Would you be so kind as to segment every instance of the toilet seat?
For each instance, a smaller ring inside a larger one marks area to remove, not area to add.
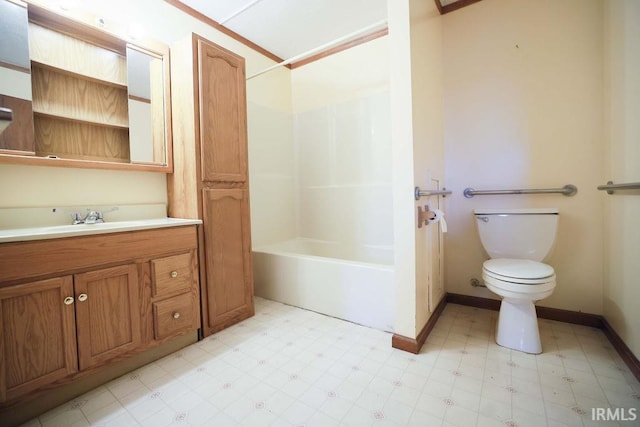
[[[556,285],[556,276],[553,268],[546,264],[530,260],[522,259],[518,259],[499,258],[485,261],[483,265],[483,278],[487,287],[492,291],[504,297],[513,298],[531,298],[534,300],[545,298],[553,291]]]
[[[507,282],[522,285],[537,285],[555,282],[555,273],[553,268],[546,264],[530,260],[521,259],[498,258],[500,259],[492,259],[484,262],[483,267],[483,273],[488,276],[502,282]]]

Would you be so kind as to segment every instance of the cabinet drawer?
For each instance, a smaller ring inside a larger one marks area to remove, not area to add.
[[[187,253],[178,255],[155,259],[151,261],[152,287],[153,297],[172,294],[182,292],[186,292],[190,290],[194,282],[192,262],[192,257],[191,253]]]
[[[198,326],[195,316],[197,312],[194,305],[193,293],[187,293],[154,303],[153,304],[154,332],[154,339],[159,340],[168,337],[174,334],[192,329],[196,329]]]

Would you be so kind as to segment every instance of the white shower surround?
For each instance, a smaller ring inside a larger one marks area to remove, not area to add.
[[[297,202],[297,237],[326,241],[340,242],[341,246],[390,246],[393,242],[393,196],[391,188],[392,179],[390,113],[389,92],[382,91],[295,114],[294,138],[295,150]]]
[[[292,116],[293,139],[289,150],[285,141],[256,146],[251,162],[256,179],[252,179],[252,194],[258,187],[258,193],[252,195],[252,206],[261,206],[259,215],[253,215],[252,223],[259,226],[260,234],[254,237],[254,279],[256,295],[318,312],[382,330],[393,331],[395,319],[395,301],[393,251],[393,229],[390,112],[389,92],[383,87],[371,92],[354,94],[348,99],[338,99],[302,110]],[[259,129],[285,124],[283,117],[271,113],[255,118],[250,133],[262,139]],[[253,105],[254,113],[264,113],[263,109]]]
[[[261,297],[285,303],[381,330],[393,332],[395,305],[393,251],[391,247],[360,246],[348,246],[337,243],[310,239],[299,238],[255,249],[253,253],[254,280],[255,294]]]

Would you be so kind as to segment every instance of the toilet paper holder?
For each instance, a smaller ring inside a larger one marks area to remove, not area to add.
[[[428,205],[424,205],[424,207],[418,206],[418,228],[422,228],[423,225],[429,225],[430,223],[434,223],[439,222],[442,233],[447,233],[447,227],[443,212],[437,209],[431,210]]]
[[[428,225],[430,219],[434,219],[436,217],[436,213],[435,212],[430,210],[428,203],[427,205],[424,205],[424,207],[420,206],[417,207],[418,211],[418,225],[417,223],[418,228],[422,228],[423,225]]]

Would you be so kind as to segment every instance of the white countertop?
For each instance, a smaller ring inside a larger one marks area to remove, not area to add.
[[[166,218],[108,222],[92,224],[62,225],[43,227],[0,229],[0,243],[49,239],[69,237],[109,233],[150,229],[181,226],[202,224],[202,220],[194,219]]]

